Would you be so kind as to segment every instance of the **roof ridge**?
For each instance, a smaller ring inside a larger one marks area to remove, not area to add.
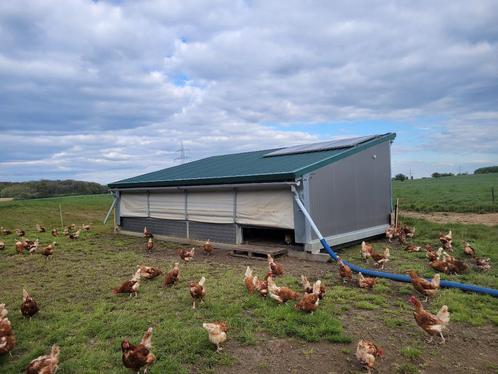
[[[205,159],[213,157],[218,157],[229,156],[247,154],[251,153],[266,152],[273,151],[281,149],[283,149],[286,147],[281,147],[277,148],[265,149],[257,150],[242,152],[231,153],[227,153],[220,155],[215,155],[204,158],[202,159]]]

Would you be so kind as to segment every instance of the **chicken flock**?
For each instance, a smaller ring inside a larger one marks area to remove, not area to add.
[[[39,237],[34,240],[26,239],[26,233],[24,229],[18,228],[14,231],[17,238],[15,242],[15,251],[23,257],[26,253],[30,256],[38,253],[44,256],[47,260],[54,255],[57,242],[53,241],[45,245],[40,245]],[[50,353],[39,357],[31,361],[26,370],[26,374],[52,374],[57,371],[59,362],[60,347],[55,344],[51,347]],[[8,317],[8,311],[5,304],[0,304],[0,355],[7,353],[10,355],[16,344],[16,337]],[[25,317],[30,319],[36,315],[40,309],[34,298],[23,287],[22,294],[22,302],[20,306],[21,314]],[[79,239],[81,232],[91,230],[91,226],[87,224],[83,224],[78,229],[75,224],[71,224],[63,229],[63,235],[70,240],[75,240]],[[36,233],[46,233],[46,228],[40,224],[36,224],[35,229]],[[7,236],[13,233],[12,231],[0,226],[0,234]],[[61,236],[59,229],[55,228],[50,231],[53,237]],[[6,246],[4,241],[0,240],[0,250],[5,250]]]
[[[407,252],[421,252],[425,250],[430,267],[437,272],[430,280],[419,276],[413,269],[406,272],[415,291],[425,298],[425,303],[440,290],[441,274],[464,274],[470,270],[469,265],[463,260],[448,254],[453,252],[453,234],[451,230],[447,233],[440,233],[439,237],[440,247],[435,251],[432,244],[422,246],[407,241],[415,237],[416,229],[403,224],[402,226],[389,226],[385,233],[389,242],[396,240],[404,247]],[[413,316],[418,326],[430,336],[428,343],[432,342],[435,336],[440,336],[442,345],[447,341],[443,333],[447,328],[450,320],[450,313],[447,305],[442,305],[435,314],[425,309],[421,300],[412,295],[407,302],[413,306]],[[358,361],[370,372],[374,367],[376,358],[384,356],[384,350],[376,346],[373,342],[363,339],[358,342],[356,354]],[[390,247],[385,247],[382,254],[376,252],[374,246],[363,241],[361,245],[360,254],[362,259],[366,262],[373,260],[374,264],[382,269],[390,259]],[[463,252],[472,259],[477,271],[484,272],[491,269],[490,258],[477,257],[477,251],[470,243],[463,241]],[[353,282],[353,274],[349,266],[339,258],[338,263],[340,276],[344,282]],[[372,289],[376,283],[376,278],[364,277],[360,271],[356,284],[360,287]]]
[[[394,227],[390,226],[386,231],[386,236],[390,242],[397,239],[407,252],[419,252],[425,250],[430,267],[438,272],[430,279],[421,278],[413,269],[407,272],[415,291],[426,299],[422,301],[411,295],[407,302],[413,306],[413,316],[418,326],[430,336],[430,343],[436,335],[441,338],[441,343],[447,341],[443,333],[450,321],[450,313],[446,305],[442,305],[435,315],[424,308],[423,304],[436,294],[440,288],[441,274],[461,274],[469,271],[469,266],[464,261],[453,257],[453,236],[451,230],[447,234],[441,233],[439,239],[441,246],[435,251],[430,243],[423,247],[415,244],[407,244],[408,238],[415,237],[415,229],[407,226]],[[326,288],[320,278],[311,283],[304,274],[299,279],[302,289],[296,290],[277,284],[277,279],[285,274],[284,266],[268,254],[268,271],[261,280],[253,271],[250,266],[246,267],[243,282],[249,294],[255,294],[274,300],[278,305],[293,301],[296,310],[312,314],[317,310],[326,293]],[[139,344],[135,345],[125,338],[121,344],[123,366],[136,372],[146,371],[157,360],[152,351],[152,326],[146,332]],[[141,279],[151,280],[163,275],[163,271],[155,267],[138,264],[130,278],[111,290],[113,295],[126,294],[130,297],[138,295]],[[25,238],[26,232],[21,229],[16,229],[15,234],[18,238],[15,244],[15,249],[19,255],[40,253],[48,259],[55,254],[56,241],[41,246],[38,238],[33,241]],[[38,373],[51,374],[58,370],[60,347],[54,343],[49,354],[34,359],[26,369],[26,373]],[[355,277],[349,265],[339,257],[337,263],[338,269],[337,273],[342,282],[373,291],[378,279],[364,276],[361,272]],[[374,367],[377,358],[383,357],[384,350],[371,341],[362,338],[357,345],[356,356],[361,365],[370,372]],[[16,343],[16,338],[10,322],[5,304],[0,304],[0,354],[10,353]],[[207,331],[209,341],[216,346],[216,352],[221,351],[223,343],[227,340],[228,326],[225,321],[202,322],[202,328]],[[361,244],[360,255],[365,262],[371,261],[382,270],[390,260],[390,247],[385,247],[381,252],[377,252],[373,245],[363,241]],[[202,276],[198,281],[191,281],[188,288],[192,301],[192,309],[196,309],[207,296],[206,277]],[[474,260],[476,271],[488,271],[491,267],[490,258],[477,257],[477,250],[469,242],[463,242],[464,253]],[[36,315],[40,309],[37,303],[27,290],[23,289],[20,309],[23,316],[30,319]],[[181,277],[180,262],[175,262],[173,266],[166,274],[162,283],[164,288],[173,287]],[[82,231],[89,231],[92,226],[83,224],[78,230],[73,223],[63,229],[63,234],[70,240],[78,240]],[[193,260],[195,255],[195,248],[187,249],[177,249],[177,254],[185,266]],[[153,233],[144,226],[145,250],[150,254],[154,249]],[[214,247],[209,239],[202,247],[204,255],[212,255]],[[12,234],[11,230],[0,227],[0,233],[4,235]],[[46,231],[45,227],[37,223],[36,231],[41,233]],[[51,235],[55,237],[61,236],[58,229],[52,229]],[[5,249],[5,243],[0,240],[0,250]]]
[[[123,366],[139,373],[143,368],[145,374],[156,358],[152,352],[152,326],[146,332],[139,344],[134,345],[126,338],[121,344]],[[131,297],[138,295],[141,279],[153,280],[163,274],[161,270],[151,266],[137,265],[132,277],[117,287],[112,289],[112,295],[127,294]],[[57,242],[53,241],[45,245],[40,245],[39,239],[31,240],[25,237],[27,233],[22,229],[15,229],[16,238],[15,249],[19,255],[39,253],[48,259],[56,253]],[[33,360],[26,369],[27,374],[54,374],[58,368],[60,349],[59,345],[53,345],[49,354],[41,356]],[[16,344],[16,337],[8,317],[8,311],[5,304],[0,304],[0,354],[11,353]],[[206,322],[201,325],[208,333],[209,340],[216,345],[218,351],[222,350],[221,344],[226,340],[228,328],[226,322]],[[58,228],[54,228],[50,232],[53,237],[65,236],[70,240],[78,240],[82,232],[91,230],[91,225],[83,224],[78,229],[74,223],[62,229],[62,235]],[[37,303],[27,290],[23,288],[22,301],[20,311],[23,316],[30,319],[36,315],[40,309]],[[199,281],[190,283],[190,292],[192,299],[192,308],[196,309],[196,302],[203,303],[206,292],[205,284],[206,278],[202,277]],[[173,267],[164,278],[163,287],[172,287],[180,278],[180,271],[179,262],[176,262]],[[153,234],[144,226],[145,250],[149,255],[154,247]],[[181,259],[186,264],[194,258],[195,248],[190,249],[179,249],[177,253]],[[209,239],[203,246],[203,252],[210,256],[215,248]],[[0,233],[5,236],[13,234],[11,230],[0,226]],[[38,233],[46,233],[46,228],[40,224],[36,224],[35,229]],[[0,251],[6,248],[4,241],[0,241]]]

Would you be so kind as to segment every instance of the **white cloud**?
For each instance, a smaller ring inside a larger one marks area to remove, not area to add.
[[[172,165],[181,140],[189,148],[192,159],[214,154],[274,147],[319,140],[321,134],[354,133],[347,128],[357,122],[374,120],[406,122],[406,133],[401,133],[396,141],[394,167],[404,168],[411,161],[425,174],[429,160],[420,163],[420,153],[430,148],[443,156],[465,154],[470,163],[486,159],[497,161],[497,123],[496,106],[498,95],[498,3],[485,0],[475,2],[451,1],[420,4],[375,1],[361,8],[348,2],[198,1],[95,2],[80,0],[20,1],[0,3],[0,179],[27,179],[46,177],[90,178],[105,182]],[[340,123],[322,130],[292,130],[301,124]],[[439,118],[431,126],[419,125],[427,117]],[[411,135],[421,131],[429,133],[421,139]],[[47,168],[33,167],[36,162],[46,162]],[[376,125],[365,132],[377,133]]]
[[[249,123],[227,124],[225,120],[221,125],[211,124],[215,131],[205,134],[204,127],[186,126],[183,133],[177,129],[169,130],[167,124],[157,124],[131,129],[104,131],[94,135],[46,135],[33,142],[22,134],[10,134],[6,140],[22,148],[34,147],[41,150],[40,154],[47,154],[35,160],[13,160],[0,162],[0,175],[10,174],[16,179],[31,179],[34,172],[41,178],[49,178],[59,174],[66,177],[87,179],[91,175],[93,180],[103,183],[108,183],[115,180],[175,165],[178,152],[180,139],[186,139],[184,143],[190,161],[215,154],[232,153],[283,146],[293,144],[316,141],[317,137],[305,133],[293,131],[278,131]],[[62,150],[51,150],[51,144],[57,144]]]

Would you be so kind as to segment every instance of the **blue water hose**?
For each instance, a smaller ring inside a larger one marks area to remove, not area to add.
[[[406,275],[396,274],[366,269],[362,268],[351,263],[343,260],[343,263],[347,265],[355,272],[360,272],[364,275],[372,277],[377,277],[389,279],[400,282],[411,283],[410,277]],[[443,280],[440,281],[440,286],[446,288],[455,288],[467,291],[490,295],[493,296],[498,297],[498,290],[475,285]],[[324,248],[335,261],[338,261],[339,257],[331,248],[325,239],[323,237],[320,241]]]
[[[314,222],[309,213],[306,209],[300,198],[296,189],[293,185],[291,188],[294,194],[294,198],[311,227],[319,238],[322,245],[333,260],[338,261],[339,257],[332,249],[323,237]],[[355,272],[360,272],[366,276],[384,278],[400,282],[411,283],[410,277],[406,275],[396,274],[366,269],[360,267],[346,261],[342,262],[347,265]],[[496,289],[488,288],[475,285],[443,280],[440,281],[440,287],[451,288],[455,288],[466,291],[489,295],[496,297],[498,297],[498,290]]]

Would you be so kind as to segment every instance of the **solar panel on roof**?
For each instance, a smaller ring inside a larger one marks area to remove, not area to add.
[[[350,138],[339,139],[330,141],[296,146],[284,148],[265,154],[264,157],[272,157],[277,156],[297,154],[315,152],[323,151],[346,148],[350,148],[354,146],[365,142],[377,137],[377,135],[370,136],[366,136]]]

